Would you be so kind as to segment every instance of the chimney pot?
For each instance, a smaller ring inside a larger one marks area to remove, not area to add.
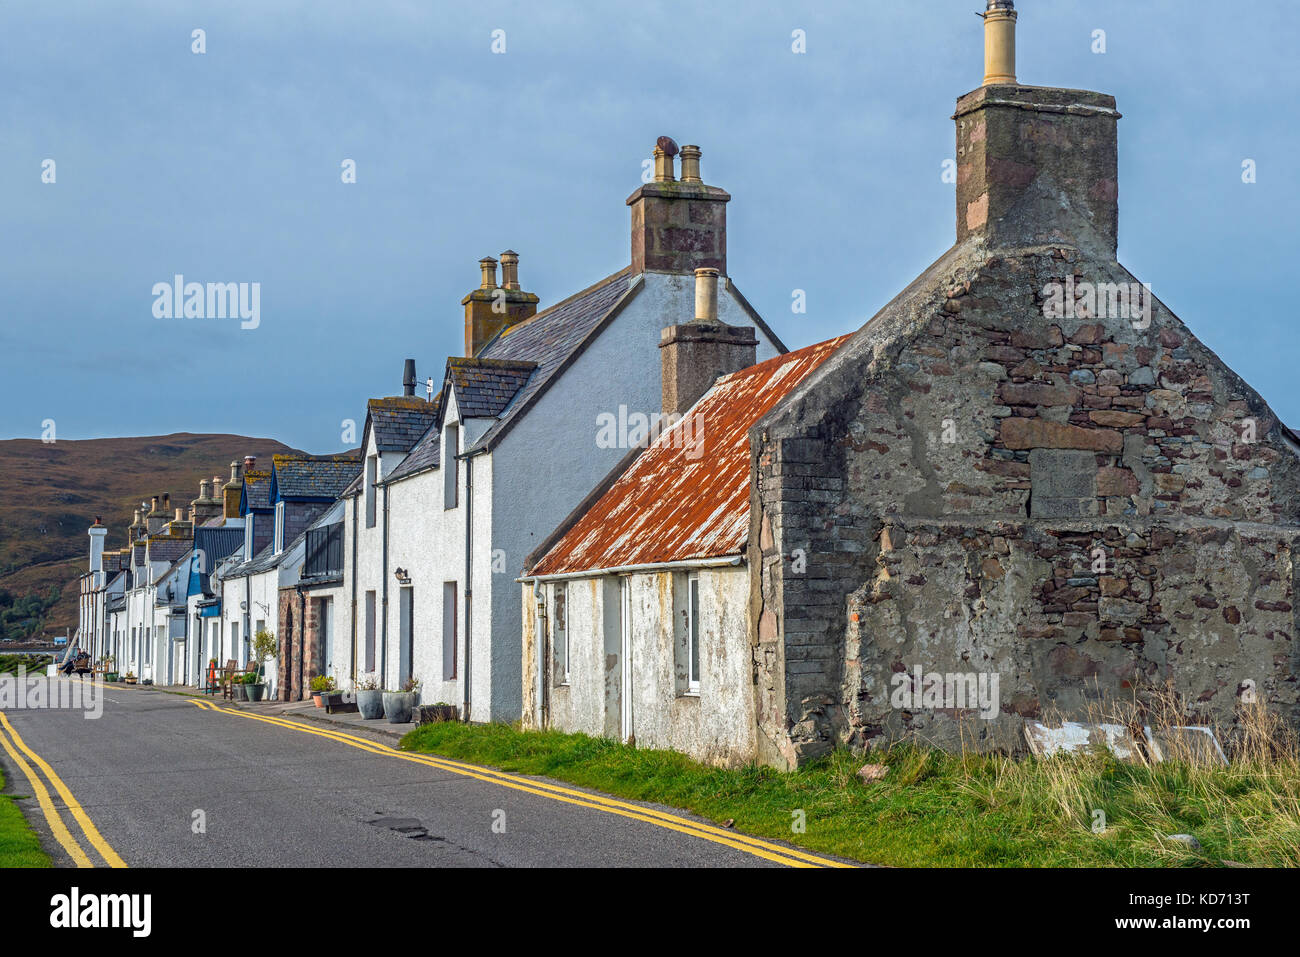
[[[1014,8],[1014,0],[988,0],[986,12],[980,15],[984,18],[985,58],[985,73],[982,86],[1016,84],[1016,68],[1015,31],[1018,14]]]
[[[660,146],[656,146],[653,152],[655,169],[654,180],[658,182],[675,182],[673,155]]]
[[[415,392],[416,378],[416,367],[414,358],[405,359],[403,377],[403,396],[414,396]]]
[[[245,474],[250,471],[254,470],[256,461],[256,457],[251,455],[246,455],[244,458],[244,470]]]
[[[182,506],[175,509],[175,515],[174,522],[183,522],[185,519],[185,510]]]
[[[516,290],[521,288],[518,277],[518,267],[519,255],[510,249],[500,254],[501,274],[502,286],[506,289]]]
[[[497,288],[496,268],[497,264],[497,260],[490,257],[485,257],[479,261],[481,272],[481,278],[480,289],[493,289]]]
[[[720,273],[719,269],[708,267],[703,267],[695,269],[695,322],[715,324],[718,322],[718,280]]]
[[[681,183],[702,184],[700,172],[700,164],[701,150],[697,145],[683,145],[680,150],[681,160]]]

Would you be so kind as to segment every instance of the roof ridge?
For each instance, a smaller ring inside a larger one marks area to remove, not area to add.
[[[548,314],[602,287],[620,276],[631,274],[632,266],[631,264],[601,279],[536,313],[529,318],[513,324],[500,332],[494,339],[504,338],[513,332],[531,325],[538,320],[548,316]]]

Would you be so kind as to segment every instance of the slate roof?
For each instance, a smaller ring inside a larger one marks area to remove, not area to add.
[[[309,530],[343,520],[343,509],[342,502],[338,502],[326,509],[278,553],[274,552],[274,543],[267,544],[251,561],[241,563],[223,571],[221,577],[226,580],[268,571],[278,566],[292,555],[299,544],[304,541]]]
[[[424,434],[437,416],[439,405],[437,400],[431,403],[414,395],[369,399],[366,432],[373,431],[377,450],[382,453],[391,451],[408,452]],[[367,446],[363,437],[362,448]]]
[[[634,277],[629,266],[526,320],[509,327],[490,341],[479,353],[479,359],[534,363],[536,368],[494,424],[466,451],[472,453],[492,448],[517,417],[526,411],[533,399],[545,389],[553,377],[572,361],[622,302],[636,294],[643,287],[642,283],[633,284]]]
[[[270,481],[271,473],[263,470],[248,470],[243,474],[243,488],[241,494],[241,512],[246,514],[250,509],[271,509],[270,492],[271,485]]]
[[[174,563],[182,556],[191,549],[193,542],[188,538],[152,538],[147,540],[147,550],[149,561]]]
[[[538,362],[505,359],[453,357],[448,360],[447,375],[452,384],[459,413],[462,418],[479,417],[496,417],[500,415],[538,367]]]
[[[360,471],[360,458],[344,455],[314,457],[306,456],[274,455],[273,461],[272,479],[270,497],[271,502],[282,500],[324,500],[333,501],[339,497]]]
[[[750,428],[851,337],[846,335],[782,355],[719,379],[680,422],[664,431],[649,448],[642,452],[594,503],[584,503],[540,549],[541,558],[530,557],[529,575],[545,576],[742,554],[749,529]]]

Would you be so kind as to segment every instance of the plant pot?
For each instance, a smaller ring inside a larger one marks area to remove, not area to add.
[[[241,682],[238,682],[232,685],[232,700],[237,701],[247,701],[246,685]]]
[[[125,683],[129,685],[135,685],[138,680],[134,677],[129,677],[125,679]]]
[[[324,707],[323,697],[324,693],[319,691],[313,691],[311,694],[315,708],[320,708]]]
[[[356,694],[357,707],[363,718],[371,720],[383,718],[384,712],[383,692],[378,690],[365,691],[360,689]]]
[[[250,702],[258,702],[262,700],[266,687],[264,683],[256,683],[254,684],[247,684],[245,687],[247,697]]]
[[[455,721],[459,721],[459,709],[456,705],[437,704],[433,705],[421,705],[413,709],[413,719],[417,726],[432,723]]]
[[[358,710],[354,701],[345,701],[345,696],[343,692],[336,691],[321,693],[321,704],[328,713],[354,713]]]
[[[382,696],[384,713],[388,723],[410,723],[415,700],[415,693],[403,692],[383,692]]]

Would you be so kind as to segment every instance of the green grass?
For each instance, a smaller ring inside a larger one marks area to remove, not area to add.
[[[44,676],[47,666],[55,659],[46,655],[36,656],[13,654],[0,654],[0,674],[7,674],[16,675],[20,666],[24,668],[29,676]]]
[[[1258,866],[1300,866],[1300,769],[1294,757],[1237,761],[1227,768],[1211,768],[1186,762],[1126,765],[1105,754],[1043,760],[979,755],[956,755],[904,745],[865,758],[841,750],[796,772],[783,773],[767,768],[722,769],[702,765],[674,752],[639,749],[579,734],[522,731],[507,725],[468,726],[450,722],[422,726],[403,737],[402,747],[527,774],[542,775],[626,798],[675,806],[720,823],[732,817],[738,830],[866,862],[899,866],[1221,866],[1224,860]],[[885,779],[864,785],[855,774],[865,762],[889,765]],[[1165,835],[1193,833],[1204,847],[1195,852]],[[806,832],[792,833],[793,811],[805,811]],[[1093,834],[1094,810],[1105,812],[1105,832]]]
[[[42,850],[38,837],[27,823],[14,797],[0,794],[0,868],[51,867],[50,857]],[[0,770],[0,792],[4,789],[5,780],[3,770]]]

